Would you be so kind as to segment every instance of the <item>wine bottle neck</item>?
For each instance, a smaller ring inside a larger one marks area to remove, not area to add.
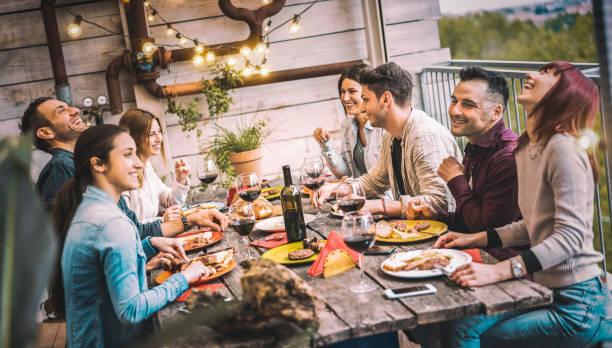
[[[292,179],[291,174],[290,172],[286,172],[285,174],[284,172],[284,180],[285,186],[292,186]]]

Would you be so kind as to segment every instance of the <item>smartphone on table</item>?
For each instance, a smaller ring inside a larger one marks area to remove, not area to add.
[[[437,292],[437,290],[432,284],[426,283],[428,284],[420,284],[412,285],[400,288],[390,289],[386,289],[384,292],[386,297],[390,299],[394,299],[403,297],[418,296],[428,294],[432,294]]]

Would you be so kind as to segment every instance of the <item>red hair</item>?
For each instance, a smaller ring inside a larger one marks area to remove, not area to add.
[[[562,61],[557,61],[542,66],[539,71],[553,70],[555,76],[559,75],[559,79],[540,101],[536,105],[529,117],[535,117],[535,124],[533,135],[544,142],[545,146],[555,134],[566,132],[576,137],[584,129],[593,127],[599,108],[599,96],[598,89],[592,81],[583,75],[581,71],[573,65]],[[594,179],[597,183],[598,175],[598,170],[592,150],[587,151],[592,168]],[[529,137],[526,131],[520,136],[515,152],[519,150],[529,142]]]

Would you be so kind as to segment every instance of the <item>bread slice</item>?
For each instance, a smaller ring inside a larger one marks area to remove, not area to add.
[[[376,236],[386,239],[391,237],[393,233],[393,228],[385,221],[379,221],[376,225]]]

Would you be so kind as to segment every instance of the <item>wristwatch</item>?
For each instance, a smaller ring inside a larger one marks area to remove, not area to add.
[[[514,277],[515,278],[519,278],[523,277],[525,273],[522,264],[515,258],[511,258],[510,261],[511,267],[511,271]]]

